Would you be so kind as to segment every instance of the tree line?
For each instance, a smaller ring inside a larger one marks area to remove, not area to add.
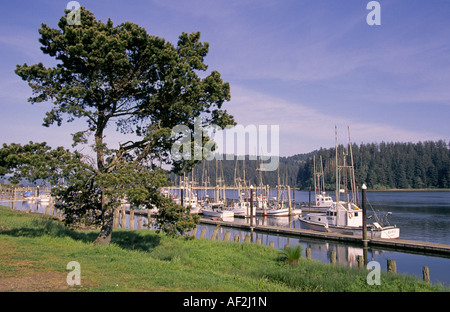
[[[352,150],[354,162],[356,184],[361,186],[364,182],[370,189],[411,189],[434,188],[450,188],[450,153],[449,144],[442,140],[434,142],[429,141],[414,143],[387,142],[362,144],[352,144]],[[322,157],[324,170],[325,182],[329,189],[334,189],[335,173],[335,148],[321,149],[316,153],[316,159]],[[313,185],[313,175],[314,169],[312,157],[300,165],[297,177],[297,185],[301,188],[307,188]]]
[[[352,144],[356,184],[361,186],[364,182],[370,189],[411,189],[434,188],[450,188],[450,143],[441,140],[413,143],[389,142],[358,144]],[[203,161],[187,174],[188,179],[192,179],[192,173],[196,183],[200,186],[208,185],[215,186],[222,178],[226,185],[235,185],[235,181],[244,178],[244,168],[247,185],[269,185],[273,187],[279,184],[287,185],[305,190],[314,187],[314,155],[316,159],[316,167],[319,167],[318,162],[322,159],[326,189],[335,190],[335,148],[322,148],[312,152],[286,157],[280,157],[278,170],[265,172],[257,170],[262,162],[247,155],[245,161],[230,157],[222,156],[223,160]],[[179,183],[180,177],[173,174],[169,177],[175,184]],[[337,150],[344,151],[344,146],[339,146]]]

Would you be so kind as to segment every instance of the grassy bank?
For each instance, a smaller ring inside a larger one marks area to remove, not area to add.
[[[203,239],[186,240],[182,238],[175,239],[147,230],[116,230],[113,234],[112,243],[108,246],[92,246],[98,231],[75,231],[65,228],[62,224],[48,216],[13,211],[6,207],[0,207],[0,291],[181,291],[254,292],[265,291],[269,292],[316,291],[444,291],[442,287],[428,285],[411,276],[399,275],[392,275],[382,272],[380,286],[371,286],[366,283],[367,271],[325,264],[317,261],[300,258],[297,266],[291,266],[281,259],[281,251],[269,247],[248,243],[241,243],[214,241]],[[71,271],[65,268],[70,261],[78,261],[81,267],[81,286],[68,286],[66,282],[67,274]]]

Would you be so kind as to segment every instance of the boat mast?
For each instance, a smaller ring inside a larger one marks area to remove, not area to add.
[[[336,171],[336,187],[335,194],[336,200],[335,198],[336,204],[336,225],[339,225],[339,215],[338,211],[339,197],[339,188],[340,190],[339,181],[339,177],[338,158],[338,153],[337,134],[337,127],[335,124],[335,145],[336,153],[335,157]]]
[[[352,151],[352,146],[350,138],[350,134],[349,125],[348,128],[348,136],[350,152],[351,162],[351,178],[352,196],[352,201],[355,205],[356,203],[356,189],[355,174],[354,163]]]
[[[316,167],[315,158],[315,154],[313,157],[314,174],[314,185],[315,197],[316,202],[317,200],[317,184],[316,182],[317,178]],[[316,204],[317,206],[317,203]]]
[[[322,184],[322,192],[326,193],[325,192],[325,183],[324,176],[323,163],[322,156],[320,156],[320,164],[321,168]]]
[[[335,156],[336,174],[336,178],[335,197],[336,197],[335,199],[337,204],[339,201],[339,187],[340,189],[339,182],[339,175],[338,158],[338,154],[337,135],[337,127],[335,125]]]

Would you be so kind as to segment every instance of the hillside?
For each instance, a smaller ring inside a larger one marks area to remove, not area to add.
[[[450,153],[449,144],[441,140],[435,142],[429,141],[414,143],[385,143],[352,144],[352,148],[357,186],[365,182],[370,189],[411,189],[434,188],[450,188]],[[260,165],[260,160],[249,160],[249,156],[246,156],[245,165],[245,178],[249,184],[257,185],[261,183],[272,187],[276,186],[278,182],[303,189],[307,189],[313,185],[313,156],[322,157],[325,179],[325,183],[330,189],[334,189],[335,173],[335,148],[321,149],[312,152],[285,157],[280,157],[279,169],[271,172],[263,172],[256,170]],[[226,185],[234,185],[235,179],[244,178],[244,161],[228,160],[224,156],[222,161],[204,161],[194,168],[193,172],[195,181],[200,185],[205,185],[207,180],[209,185],[216,185],[216,178],[224,177]],[[179,184],[179,178],[172,175],[172,180]],[[339,150],[343,150],[343,146],[339,146]]]

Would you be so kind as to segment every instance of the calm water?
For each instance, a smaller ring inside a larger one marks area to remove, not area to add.
[[[391,224],[396,224],[400,229],[400,238],[405,239],[450,244],[450,192],[406,192],[367,192],[368,201],[375,210],[390,211],[392,214],[389,219]]]
[[[399,238],[403,239],[434,242],[446,244],[450,244],[450,192],[367,192],[368,206],[376,212],[370,211],[369,215],[385,216],[391,225],[397,225],[401,230]],[[377,260],[381,265],[382,269],[386,270],[387,260],[397,260],[397,272],[414,275],[422,279],[422,266],[427,265],[430,269],[430,275],[433,283],[442,283],[450,287],[450,258],[434,257],[402,252],[388,251],[376,248],[369,248],[368,254],[369,260]],[[357,267],[357,255],[363,255],[363,249],[359,246],[355,246],[319,240],[271,235],[255,232],[251,234],[254,242],[259,238],[264,245],[274,241],[275,248],[282,248],[287,244],[293,245],[300,244],[303,248],[303,257],[307,247],[312,249],[312,258],[329,264],[331,251],[336,251],[338,264]],[[300,224],[296,218],[272,217],[254,218],[254,223],[281,226],[288,226],[300,228]],[[16,209],[44,213],[47,205],[33,205],[29,202],[18,201]],[[223,239],[226,231],[230,231],[232,240],[237,233],[240,237],[240,241],[244,241],[245,237],[250,232],[225,227],[221,227],[219,231],[219,240]],[[295,202],[308,204],[309,192],[295,191]],[[197,237],[199,237],[202,229],[206,228],[206,237],[210,238],[215,226],[200,224],[197,229]],[[231,191],[227,191],[226,198],[236,198],[238,193]],[[234,221],[249,222],[248,220],[234,218]],[[0,205],[8,206],[8,202],[0,202]],[[276,192],[271,192],[270,196],[276,196]],[[138,222],[136,216],[135,229]],[[127,217],[127,227],[129,227],[129,221]],[[387,216],[387,212],[393,213]],[[147,221],[145,217],[144,225]]]
[[[383,225],[397,225],[400,229],[400,238],[410,240],[433,242],[437,243],[450,244],[450,192],[438,191],[434,191],[420,192],[416,191],[388,192],[371,192],[367,192],[368,210],[368,216],[372,216],[369,222],[377,217],[381,220]],[[305,191],[295,191],[295,203],[302,203],[307,205],[309,201],[309,192]],[[281,220],[270,220],[265,222],[279,223],[282,226],[289,226],[289,222],[286,217]],[[226,195],[228,199],[237,198],[237,192],[231,191],[227,191]],[[292,220],[291,226],[297,228],[301,228],[300,222],[296,220]],[[269,196],[276,197],[276,191],[271,191]],[[310,200],[314,200],[314,195],[312,192]],[[307,208],[302,208],[305,213]]]

